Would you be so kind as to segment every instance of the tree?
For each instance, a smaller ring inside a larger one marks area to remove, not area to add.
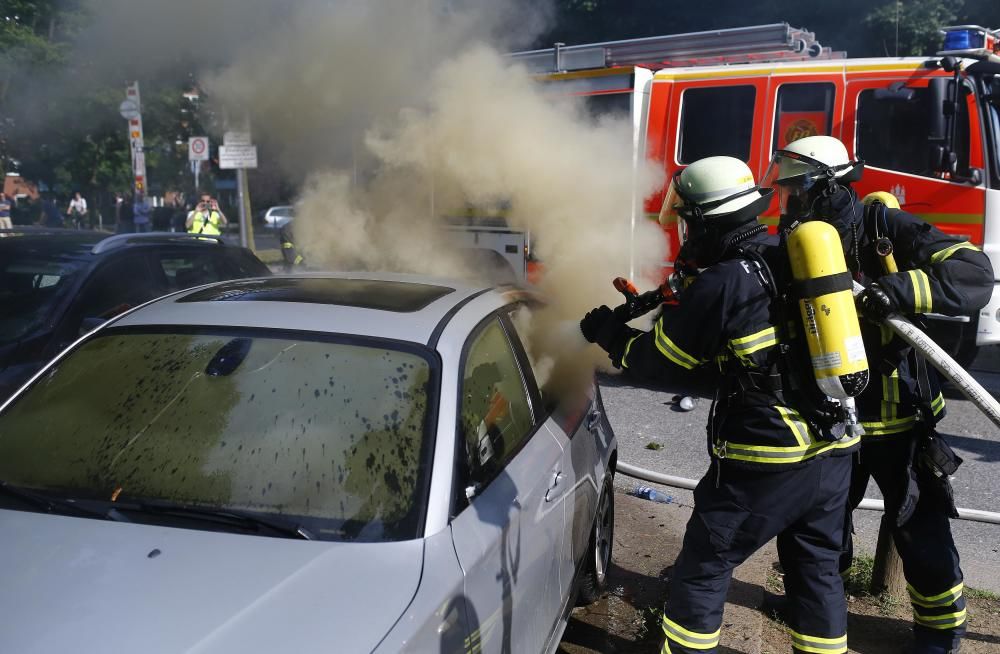
[[[940,49],[942,40],[940,28],[953,24],[964,4],[961,0],[909,0],[905,3],[900,0],[893,0],[873,10],[865,17],[864,24],[871,29],[876,39],[883,47],[883,54],[893,56],[910,56],[932,54]]]

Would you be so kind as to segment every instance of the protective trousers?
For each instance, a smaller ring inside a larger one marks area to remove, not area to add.
[[[846,512],[839,504],[847,501],[852,463],[851,455],[818,459],[798,469],[769,471],[745,470],[723,467],[718,478],[711,469],[695,488],[695,510],[687,526],[683,546],[673,570],[662,626],[666,637],[662,653],[714,652],[719,644],[725,599],[733,570],[774,537],[778,538],[779,557],[785,572],[785,581],[790,603],[788,621],[795,651],[826,654],[847,653],[845,594],[837,566],[844,549]]]
[[[923,487],[915,511],[906,523],[893,529],[892,536],[902,561],[913,611],[915,643],[914,652],[920,654],[943,654],[956,649],[966,629],[966,613],[963,592],[963,577],[946,510],[940,499]],[[883,441],[863,443],[859,462],[854,468],[850,497],[851,509],[856,508],[863,498],[870,477],[874,479],[884,497],[887,515],[894,519],[905,497],[909,480],[908,462],[909,442],[916,434],[902,433],[887,438]],[[853,547],[849,547],[840,567],[843,572],[851,567]]]

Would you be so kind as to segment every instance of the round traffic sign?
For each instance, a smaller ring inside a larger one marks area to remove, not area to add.
[[[197,155],[201,155],[206,151],[207,145],[207,140],[199,138],[195,138],[191,140],[190,148],[192,152]]]
[[[140,117],[140,112],[138,103],[134,100],[130,99],[126,99],[120,104],[119,109],[120,115],[127,120],[132,120]]]

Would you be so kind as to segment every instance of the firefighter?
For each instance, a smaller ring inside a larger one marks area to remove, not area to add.
[[[960,462],[935,432],[934,425],[944,416],[945,410],[937,374],[881,322],[892,311],[911,317],[931,312],[953,315],[970,315],[986,304],[991,295],[993,275],[988,258],[968,241],[950,236],[911,214],[876,203],[867,209],[850,187],[863,172],[863,162],[851,161],[844,145],[833,137],[813,136],[798,140],[775,153],[763,185],[777,188],[781,210],[779,234],[801,221],[822,220],[831,223],[839,232],[853,278],[866,287],[856,300],[863,318],[862,337],[874,373],[872,381],[858,399],[858,413],[865,432],[850,491],[850,511],[858,506],[872,476],[884,496],[887,514],[894,524],[893,539],[902,560],[913,610],[916,653],[957,652],[966,622],[963,577],[948,518],[957,516],[948,477]],[[850,549],[841,562],[842,573],[851,567]]]
[[[284,265],[285,272],[291,272],[295,266],[304,265],[304,257],[302,256],[295,243],[295,237],[293,231],[291,219],[286,219],[281,225],[279,229],[279,239]]]
[[[677,382],[700,370],[717,368],[718,388],[707,428],[711,465],[694,490],[695,509],[686,529],[682,550],[673,568],[662,625],[665,636],[664,652],[704,652],[717,650],[727,589],[734,569],[776,536],[791,606],[788,621],[795,651],[846,653],[846,600],[837,565],[843,549],[851,457],[861,438],[817,421],[807,408],[819,393],[814,383],[808,392],[800,375],[797,384],[788,379],[788,318],[775,291],[787,273],[779,247],[757,218],[770,204],[771,190],[761,191],[743,161],[729,157],[710,157],[694,162],[671,181],[661,216],[661,224],[679,219],[683,245],[679,254],[685,265],[700,271],[680,293],[676,304],[664,305],[650,332],[632,329],[606,305],[592,311],[580,322],[584,337],[606,349],[613,365],[642,380]],[[796,361],[803,375],[811,375],[807,357]]]
[[[219,207],[218,202],[207,193],[203,193],[195,209],[186,220],[186,228],[189,234],[221,235],[221,230],[229,223]]]

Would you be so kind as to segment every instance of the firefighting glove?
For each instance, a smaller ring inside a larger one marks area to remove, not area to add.
[[[879,284],[876,282],[871,284],[856,297],[856,304],[859,313],[868,320],[877,324],[882,324],[889,315],[898,311],[896,304]]]
[[[619,367],[625,343],[632,331],[621,318],[615,315],[613,310],[603,305],[588,312],[580,323],[580,329],[587,341],[598,345],[608,353],[616,367]]]

